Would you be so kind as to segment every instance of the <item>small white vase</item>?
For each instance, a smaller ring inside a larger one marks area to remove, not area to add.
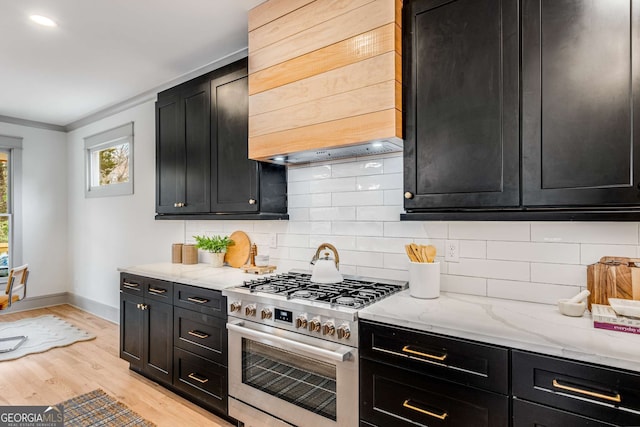
[[[225,254],[226,253],[223,252],[219,253],[211,253],[211,261],[212,267],[222,267],[224,264],[224,260]]]

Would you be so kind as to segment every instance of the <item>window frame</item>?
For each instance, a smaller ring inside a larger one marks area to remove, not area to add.
[[[134,194],[134,142],[133,121],[125,124],[84,138],[85,162],[85,198],[102,197],[129,195]],[[91,186],[91,178],[94,171],[92,157],[93,153],[123,144],[124,143],[129,143],[129,160],[128,164],[129,172],[129,178],[128,182],[96,186]]]
[[[7,212],[5,215],[9,218],[9,234],[8,238],[9,250],[8,268],[23,264],[22,225],[22,156],[23,138],[19,137],[0,135],[0,149],[8,152],[9,162],[8,178],[9,178]],[[9,277],[0,277],[0,283],[6,283]]]

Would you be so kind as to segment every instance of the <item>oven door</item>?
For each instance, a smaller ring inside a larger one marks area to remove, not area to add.
[[[303,427],[310,426],[352,427],[358,424],[358,349],[249,321],[231,320],[227,323],[229,354],[229,397],[265,412],[265,420],[270,415],[293,425]],[[233,409],[240,406],[230,405],[230,415],[243,422],[243,412]]]

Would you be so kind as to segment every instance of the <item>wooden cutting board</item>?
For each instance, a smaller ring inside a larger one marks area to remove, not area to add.
[[[241,231],[235,231],[230,235],[230,239],[233,240],[234,244],[228,247],[224,260],[232,267],[238,268],[246,264],[249,257],[251,243],[247,234]]]

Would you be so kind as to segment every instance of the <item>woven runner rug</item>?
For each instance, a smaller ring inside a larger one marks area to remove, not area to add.
[[[152,427],[156,425],[151,423],[132,411],[126,406],[105,393],[102,389],[98,389],[82,395],[81,395],[60,403],[64,408],[64,427],[73,427],[108,426],[118,427],[133,426],[147,426]]]
[[[11,322],[3,322],[0,315],[0,338],[20,336],[27,336],[27,340],[19,347],[15,350],[4,353],[0,352],[0,361],[12,360],[30,354],[43,352],[56,347],[66,346],[76,342],[94,339],[96,336],[78,328],[54,315],[45,315],[45,316],[23,319]],[[14,341],[0,341],[0,350],[7,348],[11,348],[17,343]]]

